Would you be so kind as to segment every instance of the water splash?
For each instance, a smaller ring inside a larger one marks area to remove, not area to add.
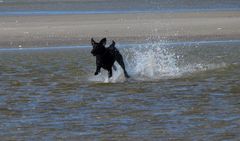
[[[108,75],[106,70],[102,70],[101,73],[100,72],[97,76],[93,76],[89,77],[89,79],[87,80],[95,82],[108,83],[114,83],[125,82],[126,80],[126,78],[125,78],[122,70],[120,66],[116,63],[115,64],[117,68],[117,70],[115,71],[113,71],[113,76],[110,78],[108,78]]]
[[[174,52],[170,52],[166,46],[165,48],[165,43],[161,42],[154,42],[156,43],[151,43],[140,45],[136,47],[130,48],[128,50],[128,54],[126,57],[126,64],[128,69],[133,77],[138,80],[155,80],[167,78],[174,76],[178,76],[179,74],[179,69],[177,66],[177,57]]]
[[[129,47],[123,48],[121,51],[124,57],[125,64],[128,71],[131,77],[130,81],[131,80],[142,81],[155,81],[165,79],[172,79],[182,77],[199,72],[217,69],[227,66],[225,63],[200,63],[192,61],[187,59],[186,54],[184,54],[185,56],[178,54],[178,50],[174,50],[172,46],[170,46],[165,42],[157,42],[153,42],[145,44],[141,44]],[[116,62],[117,70],[113,72],[113,77],[110,79],[107,78],[107,72],[103,70],[100,75],[92,77],[88,80],[92,81],[110,83],[122,82],[126,81],[121,68]]]

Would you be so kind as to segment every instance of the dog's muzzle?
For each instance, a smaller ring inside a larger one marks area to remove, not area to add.
[[[96,56],[95,52],[92,50],[91,53],[93,56]]]

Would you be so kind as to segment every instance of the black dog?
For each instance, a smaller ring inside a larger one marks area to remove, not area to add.
[[[125,71],[125,66],[123,61],[123,57],[122,56],[118,50],[115,46],[115,42],[113,41],[111,45],[107,48],[105,47],[106,43],[106,38],[103,38],[99,43],[95,42],[92,38],[91,41],[91,43],[93,47],[92,51],[90,52],[94,55],[92,56],[96,56],[96,70],[95,75],[99,75],[97,74],[99,73],[101,68],[106,69],[108,72],[108,76],[109,78],[112,77],[112,68],[116,70],[116,66],[115,68],[114,63],[116,60],[118,63],[122,68],[124,72],[125,77],[128,78],[129,78],[129,76],[126,70]]]

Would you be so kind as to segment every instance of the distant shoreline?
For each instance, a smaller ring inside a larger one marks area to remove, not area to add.
[[[235,44],[240,45],[240,40],[213,40],[209,41],[192,41],[186,42],[182,41],[178,42],[162,42],[162,45],[167,47],[170,46],[170,47],[174,47],[182,45],[187,46],[198,45],[205,44],[209,45],[224,44]],[[38,47],[18,48],[0,48],[0,53],[3,52],[20,51],[30,51],[34,50],[38,51],[45,50],[49,50],[70,49],[82,49],[89,48],[93,47],[89,44],[85,45],[71,46],[61,46],[43,47]],[[119,48],[123,48],[131,46],[134,46],[148,44],[150,43],[142,43],[138,44],[134,43],[128,43],[124,44],[124,43],[122,44],[117,44],[116,46]],[[161,43],[161,41],[158,42]]]
[[[85,45],[90,43],[90,38],[96,38],[96,40],[106,37],[110,40],[115,40],[119,43],[138,43],[156,40],[176,41],[215,40],[240,40],[240,11],[215,11],[213,12],[190,12],[168,13],[143,13],[109,14],[86,14],[80,15],[76,14],[62,15],[48,15],[8,16],[1,16],[0,27],[0,48],[16,48],[20,47],[22,48],[64,46],[72,46]]]
[[[28,11],[30,10],[22,11],[0,11],[0,16],[35,16],[60,15],[83,15],[102,14],[130,14],[149,13],[161,14],[168,13],[179,13],[177,12],[184,13],[195,13],[200,12],[198,13],[205,12],[240,12],[240,8],[231,8],[213,9],[208,9],[200,8],[198,9],[171,9],[153,10],[131,10],[127,11],[115,10],[104,11],[99,10],[95,11],[94,10],[90,11],[84,10],[83,11],[79,10],[80,11],[74,10],[65,10],[60,11],[56,10],[34,10]]]

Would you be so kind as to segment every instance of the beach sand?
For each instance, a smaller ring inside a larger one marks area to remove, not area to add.
[[[168,40],[181,41],[204,40],[231,40],[240,39],[240,12],[228,11],[224,12],[198,12],[193,13],[189,12],[185,13],[146,13],[124,14],[100,14],[66,15],[53,15],[23,16],[0,16],[0,48],[29,47],[69,46],[86,45],[90,45],[90,38],[92,37],[98,40],[101,38],[106,37],[110,40],[115,40],[119,43],[133,43],[146,42],[150,40]]]

